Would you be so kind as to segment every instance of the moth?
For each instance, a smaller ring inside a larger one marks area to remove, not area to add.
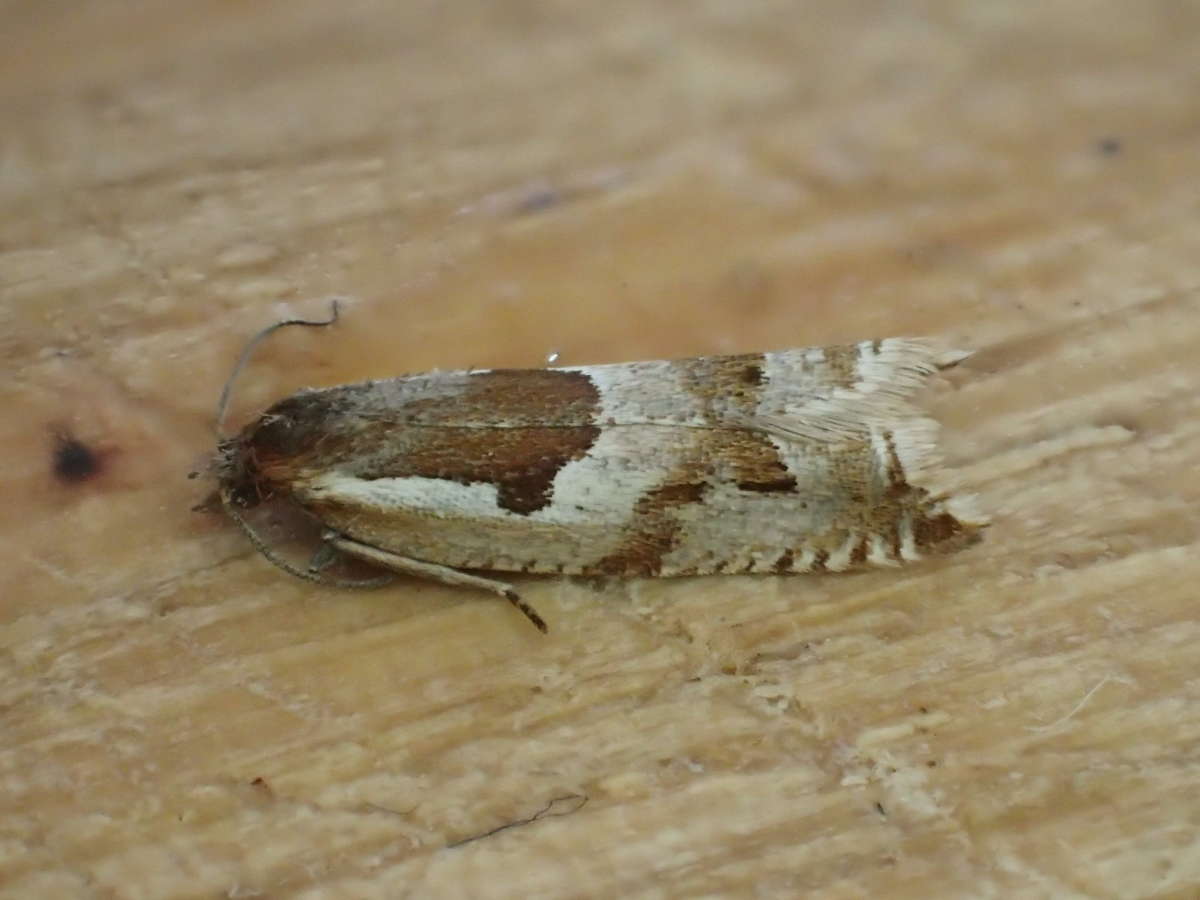
[[[929,377],[967,357],[927,339],[890,338],[843,345],[675,360],[537,369],[491,369],[436,372],[300,391],[274,404],[233,436],[220,438],[213,466],[221,505],[267,559],[294,576],[339,586],[376,586],[392,576],[350,581],[325,574],[329,561],[342,553],[388,571],[494,592],[513,603],[543,632],[546,623],[497,572],[635,577],[754,573],[838,572],[869,566],[888,566],[955,551],[978,540],[986,523],[969,498],[949,491],[935,448],[937,426],[913,402]],[[242,512],[272,498],[297,506],[323,527],[323,544],[307,569],[284,560],[262,541]],[[217,421],[224,420],[232,383],[259,341],[282,326],[327,326],[337,319],[336,303],[329,320],[280,322],[258,334],[246,347],[222,394]]]

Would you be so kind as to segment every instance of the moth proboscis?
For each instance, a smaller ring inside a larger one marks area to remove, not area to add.
[[[220,503],[265,558],[294,576],[339,587],[379,587],[398,573],[499,593],[545,632],[546,624],[509,583],[474,571],[639,577],[719,574],[829,572],[901,563],[956,550],[977,540],[986,524],[970,497],[953,493],[935,449],[937,425],[914,405],[913,397],[933,373],[957,364],[968,355],[925,339],[893,338],[849,344],[761,353],[589,366],[437,372],[301,391],[274,404],[235,435],[220,437],[213,466]],[[323,527],[323,543],[307,568],[290,563],[266,545],[241,512],[271,498],[288,501]],[[328,320],[289,320],[270,325],[247,343],[222,393],[217,418],[220,435],[234,381],[260,341],[283,326],[329,326],[339,317],[336,301]],[[386,574],[361,580],[328,576],[327,564],[341,553],[381,568]]]

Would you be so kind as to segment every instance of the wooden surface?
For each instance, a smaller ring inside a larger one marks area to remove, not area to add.
[[[6,897],[1197,897],[1200,886],[1200,5],[1168,2],[683,3],[147,2],[0,4],[0,347],[4,368],[0,430],[0,894]],[[332,294],[354,298],[335,330],[281,335],[260,354],[235,403],[241,417],[296,388],[439,367],[599,362],[787,347],[894,334],[937,334],[979,353],[927,400],[944,425],[947,453],[996,520],[982,546],[938,564],[856,576],[613,582],[526,579],[521,586],[552,627],[544,638],[499,600],[410,581],[374,594],[325,591],[272,570],[224,519],[189,511],[207,488],[184,477],[211,451],[214,400],[245,337],[282,315],[319,314]]]

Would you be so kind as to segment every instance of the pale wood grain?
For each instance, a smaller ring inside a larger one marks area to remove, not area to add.
[[[1200,11],[1180,3],[662,4],[123,3],[9,3],[0,8],[0,292],[3,418],[0,422],[0,890],[10,897],[302,897],[831,896],[1185,897],[1200,894],[1200,540]],[[336,330],[282,336],[262,352],[236,403],[242,415],[298,387],[440,367],[596,362],[786,347],[893,334],[937,334],[980,352],[928,399],[946,429],[947,453],[996,520],[982,546],[931,566],[853,576],[616,582],[524,581],[522,588],[552,626],[544,639],[501,601],[412,582],[373,594],[327,592],[273,571],[225,521],[188,511],[205,489],[183,477],[209,453],[214,399],[244,337],[282,314],[319,314],[332,293],[356,298]],[[99,453],[95,477],[65,484],[51,475],[54,434],[70,431]]]

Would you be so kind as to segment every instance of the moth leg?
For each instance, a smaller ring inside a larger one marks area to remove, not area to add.
[[[439,582],[447,585],[475,588],[495,593],[503,597],[519,610],[544,634],[548,630],[545,622],[533,608],[523,601],[512,586],[503,582],[469,574],[448,566],[421,561],[390,552],[331,532],[324,535],[325,545],[393,571]]]
[[[318,546],[310,560],[307,567],[307,571],[311,573],[318,573],[324,570],[337,560],[337,551],[326,539]]]

